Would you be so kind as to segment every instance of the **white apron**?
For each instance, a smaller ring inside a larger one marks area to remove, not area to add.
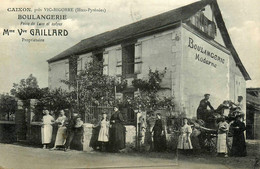
[[[220,153],[227,153],[227,136],[226,132],[222,131],[220,131],[221,128],[226,129],[228,132],[229,126],[227,122],[220,122],[218,125],[218,131],[219,129],[218,133],[217,146],[217,152]]]
[[[43,124],[41,128],[41,132],[42,144],[47,144],[51,143],[52,135],[53,128],[51,124],[52,124],[52,121],[54,121],[53,117],[49,115],[45,115],[44,117],[43,115]]]
[[[102,120],[100,125],[101,125],[100,131],[99,132],[98,141],[104,142],[108,142],[109,140],[108,136],[109,138],[109,122],[104,119],[105,120]]]
[[[61,116],[63,117],[58,117],[56,120],[57,123],[62,123],[58,125],[58,129],[55,141],[55,146],[61,146],[65,144],[67,136],[67,129],[64,125],[64,123],[66,120],[67,119],[66,116]]]
[[[217,152],[220,153],[227,153],[227,139],[226,141],[227,137],[226,139],[226,133],[222,133],[224,134],[218,134],[217,147]]]

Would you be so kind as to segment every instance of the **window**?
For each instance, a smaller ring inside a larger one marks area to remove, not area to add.
[[[93,65],[94,63],[97,67],[98,66],[99,71],[102,73],[103,73],[103,51],[97,51],[99,52],[94,52],[93,57]]]
[[[134,74],[134,70],[135,56],[134,58],[135,54],[134,56],[135,52],[135,46],[133,45],[129,45],[131,46],[127,46],[126,49],[127,58],[126,59],[127,64],[126,67],[126,74]]]
[[[134,74],[134,69],[135,65],[134,67],[135,61],[135,46],[136,45],[133,44],[123,47],[122,51],[123,53],[123,60],[124,58],[123,62],[124,62],[123,66],[124,74],[126,75],[130,75]]]
[[[103,53],[98,53],[96,54],[95,55],[96,61],[97,61],[101,62],[103,59]]]
[[[210,20],[206,17],[202,11],[200,11],[195,14],[195,15],[190,18],[190,24],[194,25],[197,28],[201,31],[208,35],[209,36],[213,38],[215,38],[216,34],[216,27],[215,22]]]

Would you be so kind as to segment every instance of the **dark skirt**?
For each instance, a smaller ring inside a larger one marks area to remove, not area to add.
[[[154,140],[154,151],[159,151],[157,152],[164,151],[166,150],[166,136],[164,135],[158,134],[154,134],[153,138]]]
[[[120,123],[115,123],[117,124],[113,124],[109,131],[109,150],[113,152],[116,152],[120,150],[125,148],[125,136],[126,130],[124,126]]]
[[[234,134],[233,137],[233,141],[231,151],[231,155],[237,157],[235,156],[239,157],[243,157],[247,155],[246,146],[244,135],[243,131],[242,133],[237,135],[238,134]]]

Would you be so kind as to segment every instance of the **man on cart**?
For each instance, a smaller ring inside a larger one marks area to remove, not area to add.
[[[199,106],[197,110],[197,119],[203,119],[201,120],[206,121],[209,116],[211,113],[212,111],[213,113],[214,109],[209,101],[210,95],[211,94],[205,94],[204,96],[205,98],[201,100]],[[209,107],[211,110],[206,109]]]

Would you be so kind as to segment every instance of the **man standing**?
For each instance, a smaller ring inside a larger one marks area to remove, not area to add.
[[[67,151],[67,149],[70,149],[70,145],[73,139],[76,135],[82,135],[83,131],[83,126],[82,128],[83,122],[80,117],[77,113],[73,113],[72,117],[69,122],[67,127],[68,135],[67,139],[66,140],[65,147],[65,151]],[[80,139],[79,141],[81,141]]]
[[[205,98],[201,100],[199,106],[197,110],[197,119],[201,119],[205,121],[206,118],[207,120],[207,116],[209,111],[207,109],[208,106],[213,112],[214,110],[214,109],[211,105],[209,101],[210,94],[205,94],[204,96]]]

